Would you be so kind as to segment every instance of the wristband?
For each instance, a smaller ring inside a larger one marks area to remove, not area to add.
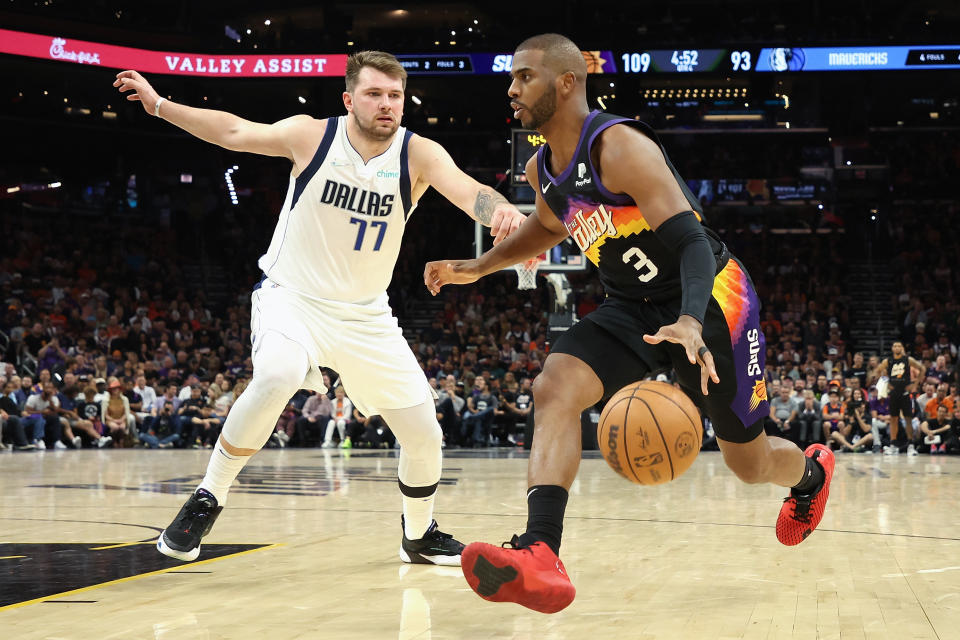
[[[156,103],[155,102],[154,114],[156,117],[160,117],[160,113],[159,112],[160,106],[163,102],[167,100],[167,99],[163,97],[159,97]]]

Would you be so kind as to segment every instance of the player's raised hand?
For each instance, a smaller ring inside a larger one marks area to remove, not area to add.
[[[424,274],[424,283],[434,297],[440,291],[441,287],[447,284],[466,284],[471,283],[479,279],[479,273],[476,267],[477,262],[474,258],[470,260],[445,260],[428,262],[425,267]]]
[[[135,92],[127,96],[127,101],[141,101],[146,112],[150,115],[154,115],[156,104],[160,96],[145,79],[138,72],[131,70],[126,70],[117,74],[116,79],[112,86],[119,88],[120,93],[124,93],[132,90]]]
[[[519,228],[520,225],[526,217],[513,204],[502,202],[495,207],[491,218],[490,235],[494,236],[493,245],[495,246]]]
[[[658,344],[664,341],[682,345],[691,364],[699,364],[701,368],[701,390],[704,395],[708,395],[708,383],[711,379],[715,384],[719,383],[719,379],[712,354],[706,346],[701,335],[702,327],[700,323],[691,316],[681,315],[676,323],[661,327],[657,333],[653,335],[647,334],[643,336],[644,341],[650,344]]]

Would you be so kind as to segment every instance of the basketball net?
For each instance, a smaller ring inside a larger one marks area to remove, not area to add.
[[[538,256],[524,262],[516,264],[513,267],[518,276],[518,290],[531,290],[536,288],[536,277],[539,266],[543,260]]]

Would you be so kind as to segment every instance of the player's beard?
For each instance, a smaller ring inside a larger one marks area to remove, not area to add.
[[[530,119],[527,123],[523,123],[526,128],[537,130],[552,118],[557,108],[557,104],[556,87],[551,84],[547,90],[527,109]]]
[[[378,111],[366,124],[355,111],[353,113],[356,124],[361,133],[374,140],[379,141],[384,141],[389,139],[395,134],[399,127],[398,123],[394,121],[388,131],[378,125],[377,118],[381,115]]]

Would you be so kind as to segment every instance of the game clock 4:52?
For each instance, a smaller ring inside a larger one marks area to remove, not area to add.
[[[749,72],[754,70],[759,50],[742,48],[740,49],[671,49],[624,52],[619,55],[622,73],[682,73],[705,72]]]

